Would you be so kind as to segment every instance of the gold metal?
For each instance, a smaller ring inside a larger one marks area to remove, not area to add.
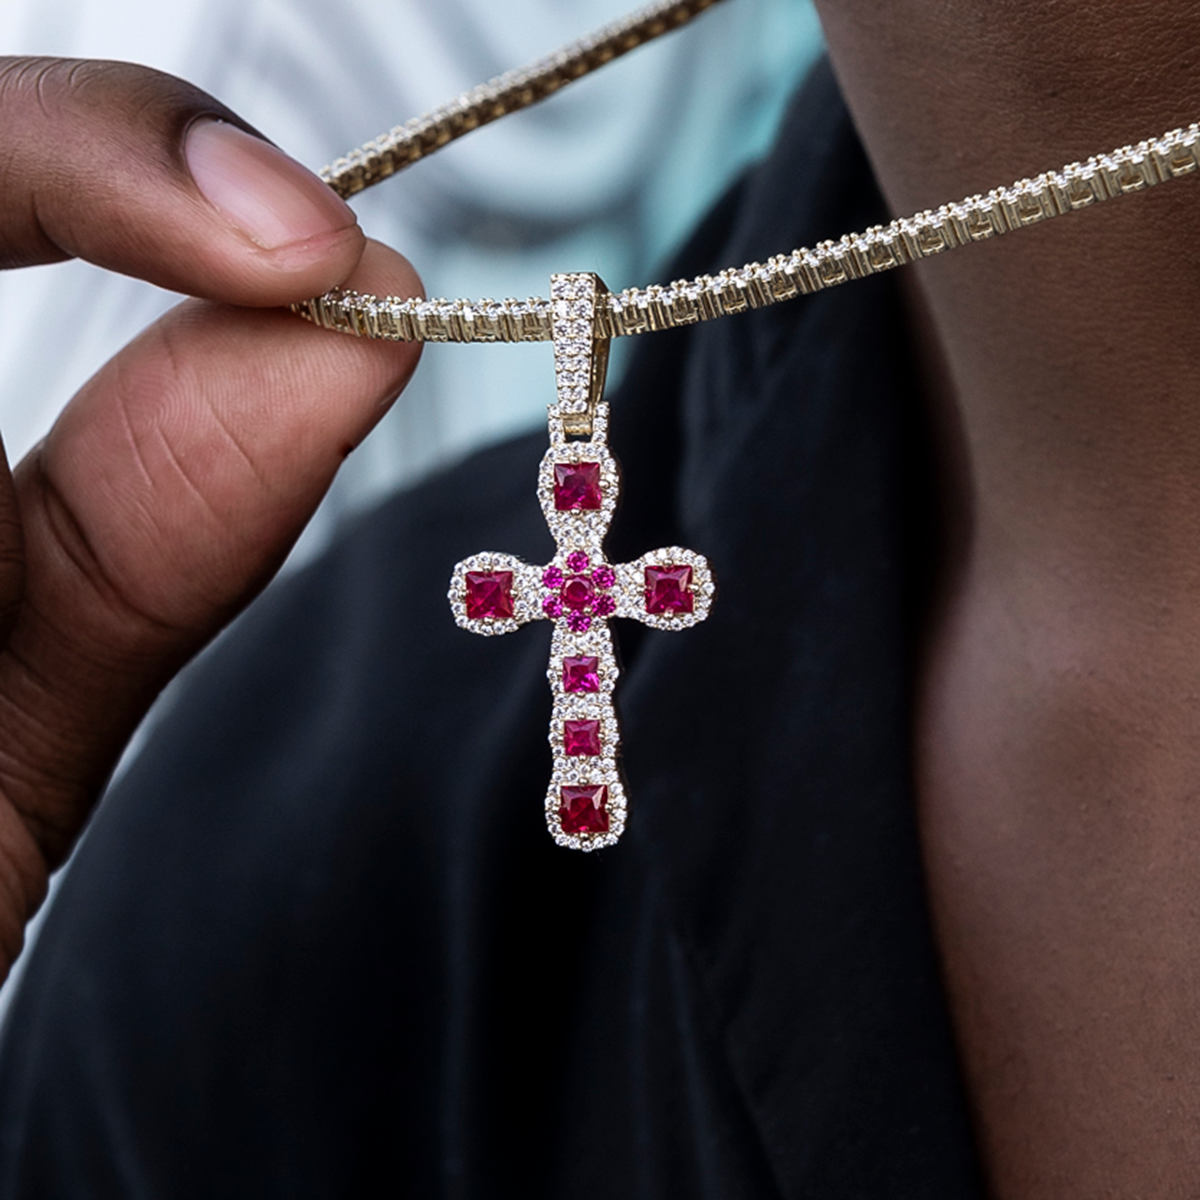
[[[599,334],[606,339],[678,327],[762,307],[875,274],[1193,174],[1200,165],[1200,122],[997,189],[833,240],[709,275],[605,295],[596,315]],[[426,116],[407,123],[326,168],[321,175],[343,196],[362,190],[486,122],[533,103],[618,56],[684,24],[721,0],[672,0],[651,5],[525,69],[503,75]],[[553,340],[553,303],[543,298],[494,300],[381,298],[337,289],[291,308],[322,327],[373,339],[440,342],[524,342]]]
[[[348,198],[485,124],[532,105],[600,67],[688,22],[721,0],[658,0],[558,50],[553,54],[526,67],[503,74],[475,88],[451,102],[397,127],[352,151],[321,171],[320,176],[343,198]]]

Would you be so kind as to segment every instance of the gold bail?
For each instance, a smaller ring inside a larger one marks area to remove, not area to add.
[[[552,324],[557,394],[557,410],[565,436],[591,438],[597,406],[602,398],[607,368],[610,338],[601,333],[601,314],[608,291],[601,279],[594,273],[553,274],[551,281]]]

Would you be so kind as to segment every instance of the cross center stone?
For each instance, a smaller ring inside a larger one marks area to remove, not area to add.
[[[586,608],[592,601],[595,593],[593,583],[588,577],[581,575],[570,577],[563,586],[561,594],[564,603],[568,608],[579,610]]]

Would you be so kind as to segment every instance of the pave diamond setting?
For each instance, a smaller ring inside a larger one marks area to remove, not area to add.
[[[476,554],[455,566],[448,597],[458,626],[485,635],[505,634],[533,620],[554,622],[547,676],[553,699],[549,738],[554,763],[544,804],[549,832],[559,845],[588,851],[616,843],[627,820],[627,796],[619,765],[620,733],[613,701],[619,670],[608,619],[615,616],[638,620],[657,629],[678,630],[706,619],[716,590],[706,558],[681,546],[656,549],[627,564],[609,563],[602,544],[615,509],[620,483],[618,467],[606,444],[608,408],[598,397],[604,372],[595,329],[599,281],[592,275],[571,275],[552,279],[557,401],[549,410],[550,444],[538,471],[538,499],[558,548],[551,562],[536,567],[499,551]]]

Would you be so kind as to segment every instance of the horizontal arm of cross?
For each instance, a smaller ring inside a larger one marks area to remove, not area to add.
[[[614,565],[579,550],[560,555],[541,568],[502,552],[482,552],[458,563],[453,574],[449,597],[456,622],[468,631],[488,635],[510,633],[531,620],[554,619],[576,632],[585,632],[592,624],[614,616],[637,620],[654,628],[671,630],[689,627],[706,618],[716,589],[705,557],[680,547],[669,547],[647,553],[632,562]]]

